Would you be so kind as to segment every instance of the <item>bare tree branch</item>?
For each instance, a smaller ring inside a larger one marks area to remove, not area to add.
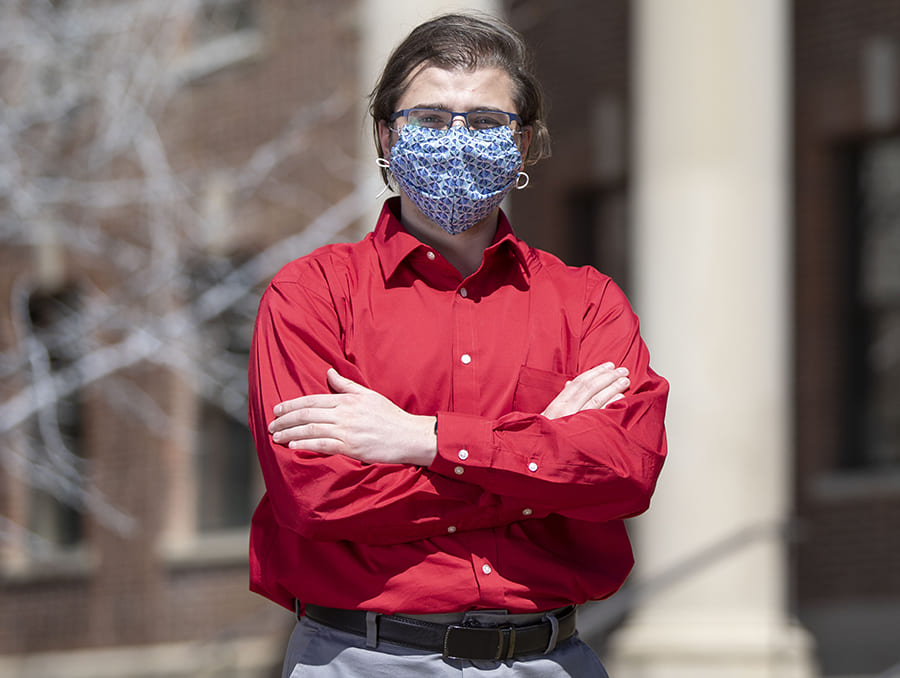
[[[130,417],[155,433],[172,429],[172,416],[156,394],[125,372],[139,365],[156,365],[182,374],[205,399],[242,424],[246,417],[246,356],[225,351],[220,325],[223,313],[246,326],[252,322],[261,288],[284,263],[336,238],[369,209],[378,190],[373,181],[333,204],[278,177],[281,169],[314,146],[321,129],[353,111],[354,100],[343,90],[300,107],[240,164],[177,169],[167,148],[162,120],[193,70],[177,62],[187,27],[195,25],[206,0],[72,0],[59,6],[46,0],[21,0],[0,6],[0,246],[31,253],[36,264],[22,263],[8,299],[16,340],[0,352],[0,435],[0,464],[11,474],[126,537],[140,529],[136,521],[103,497],[91,478],[91,463],[70,446],[58,416],[59,405],[90,386],[118,414]],[[235,210],[266,200],[294,209],[310,223],[300,232],[274,244],[242,264],[204,281],[191,271],[199,252],[203,254],[210,227],[202,198],[217,178],[226,184]],[[96,285],[91,276],[82,276],[83,306],[36,325],[30,317],[32,294],[46,285],[42,264],[54,251],[71,261],[101,262],[113,284]],[[0,515],[0,536],[40,551],[41,538]],[[353,158],[337,150],[320,168],[342,180],[353,175]],[[215,48],[203,58],[220,60],[222,50]],[[253,51],[253,39],[242,48]],[[234,39],[229,50],[240,51]]]

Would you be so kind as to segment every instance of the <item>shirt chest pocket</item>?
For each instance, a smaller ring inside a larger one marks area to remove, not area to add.
[[[553,371],[539,369],[523,365],[520,370],[513,398],[513,410],[526,413],[540,413],[561,391],[570,377],[564,374]]]

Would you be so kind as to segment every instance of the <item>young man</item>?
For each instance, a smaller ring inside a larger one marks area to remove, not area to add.
[[[513,186],[528,183],[523,168],[548,153],[541,95],[520,36],[496,18],[448,14],[418,26],[392,54],[370,102],[380,165],[401,194],[387,201],[374,231],[359,243],[327,246],[288,265],[276,275],[261,301],[250,365],[250,417],[267,491],[254,517],[251,539],[251,589],[299,613],[285,662],[284,676],[458,676],[473,673],[524,676],[604,676],[600,661],[576,635],[574,605],[613,594],[631,570],[632,555],[622,520],[646,509],[665,455],[664,413],[668,384],[650,369],[635,315],[616,284],[592,268],[573,268],[517,239],[498,204]]]

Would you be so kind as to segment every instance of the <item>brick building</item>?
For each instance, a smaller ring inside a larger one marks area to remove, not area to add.
[[[876,672],[900,661],[896,640],[900,621],[900,330],[900,179],[897,170],[900,159],[900,3],[887,0],[853,3],[800,1],[794,7],[795,284],[796,422],[796,509],[800,527],[795,551],[798,612],[818,639],[824,665],[837,673]]]
[[[21,175],[0,201],[6,225],[27,234],[42,220],[47,238],[8,238],[0,249],[0,295],[13,301],[2,317],[4,451],[0,498],[0,676],[165,676],[212,675],[267,676],[278,670],[291,615],[248,592],[247,524],[262,490],[246,422],[246,361],[252,321],[261,288],[281,263],[351,227],[352,219],[317,226],[313,219],[354,190],[356,138],[349,134],[361,116],[356,69],[356,22],[354,2],[207,0],[191,3],[120,3],[128,16],[107,3],[33,3],[5,9],[1,21],[34,46],[45,28],[57,42],[58,56],[42,63],[39,50],[27,64],[4,51],[4,97]],[[61,58],[70,58],[88,72],[72,83],[72,101],[63,101],[63,132],[39,117],[62,97],[51,80],[67,73]],[[15,203],[14,190],[59,180],[61,194],[38,194],[39,211]],[[28,410],[40,387],[54,391],[53,402],[10,425],[17,401]],[[289,237],[312,225],[310,241],[292,246]],[[25,78],[45,79],[48,92],[33,92]],[[32,338],[45,349],[29,354],[25,347]],[[121,369],[106,370],[100,362],[121,360]],[[104,89],[120,81],[119,101]],[[140,346],[139,333],[156,345]],[[41,380],[49,374],[71,379]]]
[[[0,486],[0,676],[70,676],[278,675],[290,614],[247,592],[246,524],[261,490],[242,416],[245,406],[233,367],[245,359],[258,291],[282,261],[330,238],[355,238],[371,225],[348,203],[371,158],[361,99],[388,44],[441,4],[401,3],[387,14],[377,1],[191,0],[167,14],[138,1],[128,7],[150,13],[113,31],[91,13],[111,62],[93,62],[108,88],[124,77],[131,86],[112,91],[152,112],[153,130],[121,121],[107,98],[68,104],[64,134],[28,117],[26,71],[5,51],[0,52],[0,94],[19,124],[20,176],[47,193],[35,208],[0,181],[0,212],[6,229],[18,222],[22,235],[0,241],[0,298],[14,300],[0,316],[0,413],[4,454]],[[784,461],[793,469],[787,508],[777,516],[789,565],[774,569],[786,616],[799,618],[811,634],[823,676],[876,675],[900,660],[895,631],[900,625],[900,468],[897,263],[900,136],[900,4],[894,0],[797,0],[783,5],[787,35],[792,207],[779,253],[790,258],[790,284],[779,290],[790,314],[790,362],[783,380],[791,438]],[[553,158],[530,170],[531,184],[509,202],[520,235],[576,264],[590,263],[613,275],[640,302],[644,281],[634,220],[645,194],[636,189],[637,110],[635,64],[648,48],[634,38],[653,1],[515,0],[477,6],[504,13],[530,40],[549,99]],[[609,602],[584,613],[584,632],[607,657],[623,653],[611,631],[640,611],[641,565],[655,558],[638,542],[636,581]],[[725,554],[689,562],[687,581],[744,554],[742,521],[735,517]],[[687,491],[703,508],[699,522],[660,527],[690,538],[708,528],[703,516],[728,512],[697,487]],[[95,4],[56,3],[56,36]],[[54,407],[38,407],[45,370],[78,380],[57,379]],[[722,4],[693,0],[698,24],[713,40],[720,25],[704,11]],[[137,347],[137,356],[106,372],[95,363],[122,358],[108,346]],[[3,23],[30,15],[25,4],[0,13]],[[734,11],[749,20],[763,3],[749,0]],[[725,456],[716,472],[739,475],[737,461]],[[675,438],[671,454],[688,459],[694,452]],[[76,459],[54,453],[53,430]],[[130,67],[109,65],[137,44]],[[688,389],[677,380],[672,391],[676,406]],[[650,347],[670,355],[664,332]],[[41,340],[44,352],[28,353],[29,336]],[[662,481],[679,478],[675,456]],[[105,307],[121,322],[98,321]],[[634,531],[659,535],[639,520]],[[647,518],[664,524],[666,509]]]

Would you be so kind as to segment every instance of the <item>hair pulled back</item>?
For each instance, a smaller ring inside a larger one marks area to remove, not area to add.
[[[369,97],[369,111],[372,117],[375,143],[380,158],[382,154],[378,126],[379,122],[388,122],[412,75],[422,66],[432,66],[449,70],[460,69],[471,71],[481,68],[499,68],[508,73],[513,83],[513,100],[523,125],[532,127],[531,141],[524,161],[528,166],[551,154],[549,132],[544,121],[544,105],[542,89],[532,70],[532,59],[521,35],[506,23],[490,15],[471,13],[452,13],[436,17],[416,27],[392,52],[376,85]]]

